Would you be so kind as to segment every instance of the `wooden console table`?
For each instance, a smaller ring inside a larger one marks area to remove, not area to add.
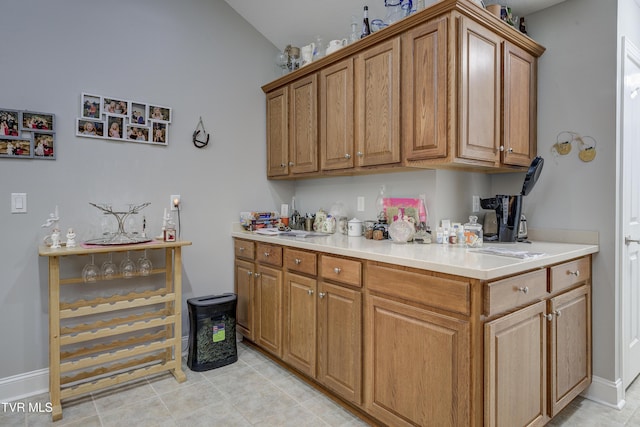
[[[148,243],[131,245],[79,247],[52,249],[43,245],[39,249],[39,255],[48,257],[49,286],[49,388],[53,421],[62,419],[61,400],[164,371],[170,371],[179,383],[185,381],[186,377],[181,367],[181,248],[192,244],[187,241],[166,242],[154,241]],[[61,301],[61,285],[91,286],[93,291],[101,284],[121,279],[124,288],[139,284],[142,277],[138,272],[126,281],[120,273],[110,280],[98,278],[97,282],[85,284],[82,277],[61,277],[61,259],[65,257],[143,251],[165,250],[165,263],[163,267],[153,269],[149,276],[164,275],[164,284],[151,290],[116,293],[110,296],[85,299],[75,299],[71,302]],[[95,314],[104,315],[100,320],[95,320]],[[150,307],[148,312],[142,309]]]

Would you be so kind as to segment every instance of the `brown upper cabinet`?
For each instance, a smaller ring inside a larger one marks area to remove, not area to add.
[[[402,168],[452,168],[491,172],[524,170],[536,155],[537,99],[537,59],[546,49],[468,0],[443,0],[428,8],[264,86],[267,99],[268,178],[315,177],[325,175],[366,173]]]

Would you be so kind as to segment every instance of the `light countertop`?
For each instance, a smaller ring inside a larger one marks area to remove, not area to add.
[[[555,264],[598,252],[599,248],[597,244],[562,243],[535,241],[528,243],[503,244],[485,242],[484,248],[498,247],[515,251],[525,251],[545,254],[534,258],[522,259],[476,252],[472,249],[450,245],[409,243],[405,244],[397,244],[389,240],[378,241],[368,240],[363,237],[350,237],[338,233],[314,237],[272,236],[262,235],[242,230],[239,225],[233,227],[231,233],[232,237],[357,258],[381,262],[484,280],[489,280]]]

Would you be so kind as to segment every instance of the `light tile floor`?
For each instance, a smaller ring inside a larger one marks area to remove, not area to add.
[[[300,427],[329,426],[367,426],[364,422],[251,347],[238,343],[239,361],[233,364],[205,372],[192,372],[184,365],[187,381],[179,385],[170,373],[164,373],[65,402],[63,406],[63,419],[53,424],[49,413],[11,412],[0,408],[0,426],[50,426],[105,427],[130,426],[143,427],[254,426]],[[578,397],[548,425],[553,426],[631,426],[640,427],[640,379],[628,389],[626,407],[620,411]],[[49,401],[48,393],[22,400],[44,406]]]

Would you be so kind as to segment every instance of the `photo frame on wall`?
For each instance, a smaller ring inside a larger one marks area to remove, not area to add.
[[[117,98],[104,96],[103,99],[103,105],[102,112],[109,115],[114,116],[118,116],[127,117],[129,113],[129,101]]]
[[[55,114],[29,111],[23,111],[20,129],[24,131],[55,132]]]
[[[55,140],[54,135],[50,133],[33,132],[33,157],[39,159],[56,159]]]
[[[149,142],[150,128],[142,126],[134,125],[127,125],[127,139],[132,142]]]
[[[169,128],[172,118],[172,109],[167,106],[145,102],[128,100],[122,97],[100,95],[83,92],[81,96],[80,111],[80,117],[76,119],[75,132],[76,136],[128,142],[143,143],[154,145],[168,146]]]
[[[105,138],[104,127],[104,122],[97,120],[89,119],[85,119],[77,118],[76,121],[76,135],[79,136],[94,138]]]
[[[82,118],[93,119],[99,119],[101,118],[103,102],[101,96],[83,93],[81,97],[82,110],[81,115]]]
[[[167,107],[150,104],[148,110],[148,119],[158,122],[164,122],[171,123],[171,108]]]
[[[168,145],[168,123],[164,122],[154,121],[156,120],[150,120],[152,132],[151,135],[151,142],[155,144]]]
[[[8,109],[0,109],[0,138],[9,139],[13,138],[18,139],[20,138],[20,127],[22,122],[21,115],[21,111]]]
[[[130,120],[130,124],[136,124],[144,126],[147,122],[147,105],[142,103],[133,102],[131,103]]]
[[[124,136],[123,132],[125,128],[125,118],[120,116],[107,115],[107,131],[105,136],[109,139],[113,139],[122,140]]]
[[[0,138],[0,157],[19,158],[33,158],[33,138],[30,133],[28,138],[22,137],[18,139],[10,138]]]

